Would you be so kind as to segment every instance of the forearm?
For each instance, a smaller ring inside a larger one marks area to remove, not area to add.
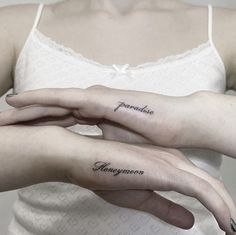
[[[20,188],[43,182],[54,181],[64,181],[64,177],[63,173],[64,167],[62,158],[57,156],[58,146],[60,139],[55,139],[58,135],[58,127],[48,127],[4,126],[0,128],[0,179],[0,191],[6,191]]]

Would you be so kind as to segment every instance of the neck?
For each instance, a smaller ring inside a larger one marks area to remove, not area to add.
[[[105,7],[107,6],[111,10],[112,10],[116,13],[124,13],[129,12],[133,10],[142,4],[143,6],[144,0],[100,0]],[[149,0],[144,1],[146,2],[146,3],[151,1]],[[154,1],[152,0],[151,0],[152,3]]]
[[[155,9],[166,10],[171,10],[184,7],[185,6],[189,6],[189,4],[183,3],[188,1],[186,0],[85,0],[81,1],[75,0],[67,0],[62,2],[68,5],[68,4],[71,5],[71,9],[78,11],[79,9],[83,10],[83,9],[95,11],[102,11],[114,16],[126,15],[137,10],[151,10]]]
[[[126,14],[132,11],[140,9],[153,9],[153,7],[157,7],[161,9],[169,9],[175,7],[175,9],[178,5],[182,5],[180,0],[86,0],[88,4],[92,9],[101,10],[105,11],[111,14],[118,15],[122,14]]]

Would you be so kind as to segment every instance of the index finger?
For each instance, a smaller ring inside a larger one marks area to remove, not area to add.
[[[11,96],[6,96],[6,101],[10,106],[17,107],[21,107],[35,104],[44,105],[48,105],[64,107],[69,108],[79,108],[82,103],[85,102],[85,94],[84,89],[76,88],[40,88],[42,89],[32,90],[27,91]]]

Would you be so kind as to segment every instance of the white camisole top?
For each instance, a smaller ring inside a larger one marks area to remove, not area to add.
[[[144,63],[136,66],[112,64],[106,65],[87,58],[71,49],[59,44],[39,31],[37,27],[44,5],[40,3],[33,27],[16,63],[14,81],[14,92],[20,93],[24,91],[42,88],[67,88],[71,87],[86,88],[95,84],[99,84],[113,88],[135,90],[155,93],[172,96],[185,96],[200,90],[208,90],[224,94],[226,87],[226,73],[224,64],[212,40],[212,6],[208,4],[208,40],[197,47],[177,55],[173,55],[150,62]],[[58,235],[62,234],[71,235],[145,235],[192,234],[201,235],[205,234],[212,235],[224,234],[219,228],[211,214],[195,199],[173,192],[161,192],[168,198],[183,205],[194,213],[196,222],[193,228],[187,232],[167,224],[148,214],[135,210],[117,207],[104,201],[92,192],[76,185],[57,182],[47,182],[23,188],[18,191],[18,197],[13,208],[14,216],[9,226],[9,234],[14,235]],[[221,155],[215,152],[201,149],[181,149],[195,164],[212,175],[219,178],[222,159]],[[96,126],[77,125],[68,128],[78,134],[95,135],[102,135],[101,130]]]

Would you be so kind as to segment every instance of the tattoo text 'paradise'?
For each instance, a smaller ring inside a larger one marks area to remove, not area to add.
[[[127,109],[133,109],[133,110],[148,114],[150,115],[154,114],[154,111],[152,111],[148,109],[147,110],[147,105],[143,106],[145,107],[140,107],[127,104],[124,103],[126,102],[123,102],[119,101],[119,104],[114,110],[115,113],[118,109],[123,107]]]

